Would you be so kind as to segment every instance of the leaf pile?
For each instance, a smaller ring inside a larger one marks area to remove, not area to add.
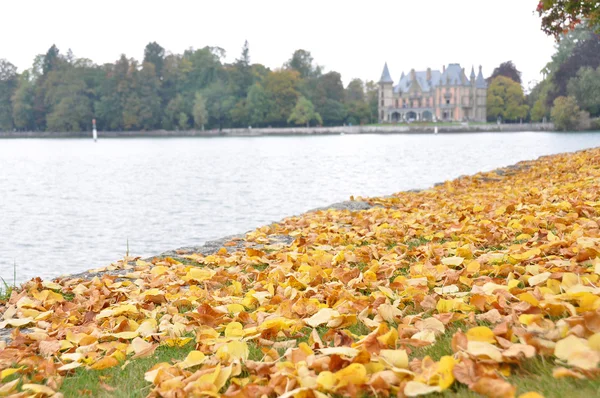
[[[224,248],[212,255],[191,254],[183,262],[171,258],[116,264],[127,272],[120,276],[103,275],[90,280],[66,278],[47,283],[35,278],[0,307],[0,328],[14,328],[11,343],[0,343],[0,396],[60,396],[60,384],[77,368],[101,369],[125,366],[139,358],[151,358],[158,346],[195,345],[183,361],[155,363],[145,374],[150,397],[221,396],[233,397],[264,396],[308,397],[373,395],[414,397],[464,386],[489,397],[515,397],[516,389],[507,379],[528,359],[544,357],[553,363],[555,378],[592,379],[600,375],[600,232],[599,228],[600,150],[594,150],[546,157],[502,170],[463,177],[426,191],[399,193],[387,198],[363,199],[375,206],[365,211],[332,210],[312,212],[257,229],[244,237],[245,249],[229,252]],[[435,358],[427,355],[427,347],[448,339],[450,348],[446,354]],[[291,245],[270,244],[274,235],[289,235],[295,239]],[[540,397],[534,391],[523,396]]]

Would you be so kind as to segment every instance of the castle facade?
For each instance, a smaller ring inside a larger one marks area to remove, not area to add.
[[[486,121],[486,110],[487,84],[482,74],[481,65],[477,77],[473,67],[469,79],[459,64],[451,64],[443,67],[442,71],[428,69],[424,71],[411,70],[406,76],[403,72],[399,82],[395,86],[386,62],[379,83],[378,114],[380,123],[394,123],[408,121]]]

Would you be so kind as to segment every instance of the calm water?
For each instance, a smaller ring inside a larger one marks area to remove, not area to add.
[[[35,276],[47,278],[106,265],[124,255],[128,241],[131,254],[144,256],[183,246],[198,245],[208,240],[230,234],[237,233],[317,207],[348,199],[350,195],[376,196],[413,188],[426,188],[437,182],[502,166],[548,154],[600,146],[600,133],[515,133],[509,134],[476,134],[402,135],[358,135],[291,137],[125,139],[106,139],[94,144],[91,139],[39,140],[0,140],[0,276],[12,283],[13,263],[17,263],[17,281],[23,281]]]

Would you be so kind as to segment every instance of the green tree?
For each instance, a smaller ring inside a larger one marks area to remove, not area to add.
[[[178,127],[179,121],[181,112],[182,113],[186,114],[186,110],[184,98],[181,94],[177,94],[175,97],[170,100],[164,112],[163,120],[162,124],[164,129],[171,130]]]
[[[11,130],[14,128],[13,117],[13,109],[11,99],[18,85],[18,79],[17,68],[12,64],[4,59],[0,59],[0,130]]]
[[[321,116],[316,112],[312,103],[308,99],[303,96],[300,96],[297,101],[297,102],[288,119],[288,123],[293,123],[301,125],[306,125],[308,128],[311,120],[316,120],[320,125],[322,122]]]
[[[359,124],[368,123],[370,119],[370,112],[369,105],[365,99],[365,91],[363,83],[360,79],[353,79],[346,88],[345,93],[346,107],[348,111],[347,122],[353,124]]]
[[[550,106],[556,97],[568,95],[567,86],[570,79],[576,77],[580,68],[585,67],[589,67],[595,69],[600,66],[600,35],[590,34],[582,40],[575,43],[571,51],[561,64],[557,66],[551,76],[551,80],[553,85],[547,99]]]
[[[584,67],[579,69],[575,78],[571,78],[567,86],[567,91],[570,96],[575,97],[580,107],[590,113],[591,116],[600,116],[600,66],[595,70],[589,67]]]
[[[252,70],[252,65],[250,64],[249,47],[248,41],[245,41],[240,58],[237,59],[233,66],[232,77],[233,83],[235,87],[234,90],[235,95],[239,98],[246,98],[249,89],[252,85],[254,81],[254,78]]]
[[[13,121],[16,129],[21,130],[32,130],[35,128],[34,121],[33,105],[34,97],[34,88],[30,78],[29,72],[26,71],[20,76],[16,90],[11,99],[12,103],[12,111]]]
[[[200,127],[204,131],[204,126],[208,120],[208,113],[206,109],[206,102],[202,94],[198,92],[195,96],[194,104],[192,114],[193,112],[193,116],[194,122],[196,127]]]
[[[229,92],[223,81],[219,79],[214,82],[203,91],[203,94],[206,99],[206,107],[211,123],[218,126],[219,131],[230,122],[228,118],[229,113],[235,104],[235,98]]]
[[[487,111],[488,119],[493,121],[500,116],[506,121],[519,121],[526,118],[529,108],[527,104],[525,104],[525,100],[522,88],[520,84],[505,76],[497,76],[492,80],[487,93]]]
[[[579,128],[581,118],[586,116],[581,114],[581,112],[576,100],[574,97],[565,97],[561,96],[554,100],[554,105],[551,112],[551,118],[556,128],[563,131],[574,130]]]
[[[367,103],[369,107],[369,113],[370,117],[369,122],[372,123],[376,123],[378,120],[378,85],[373,81],[369,81],[365,83],[366,91],[366,97]]]
[[[278,70],[268,74],[264,80],[264,88],[267,95],[271,100],[267,116],[265,122],[280,126],[285,125],[295,105],[300,94],[297,89],[300,82],[298,71],[290,70]]]
[[[329,72],[320,76],[316,80],[316,87],[314,88],[311,100],[314,103],[316,111],[322,116],[324,125],[339,125],[343,123],[347,115],[347,112],[344,103],[344,88],[341,79],[341,75],[337,72]]]
[[[540,0],[537,7],[537,11],[541,19],[541,25],[542,29],[546,34],[551,35],[558,39],[564,32],[572,30],[586,19],[592,26],[597,26],[600,33],[600,2],[592,0]]]
[[[67,132],[75,132],[91,130],[91,120],[92,118],[91,105],[88,98],[83,95],[65,96],[53,109],[51,113],[47,115],[47,126],[48,130],[58,132],[66,131]]]
[[[527,101],[530,108],[530,117],[531,121],[536,122],[542,121],[545,117],[549,119],[550,113],[550,107],[547,106],[547,97],[548,93],[551,88],[551,83],[549,79],[545,79],[537,84],[531,91],[527,97]]]
[[[258,126],[267,123],[268,113],[272,106],[272,100],[264,89],[260,83],[255,83],[249,90],[246,102],[246,104],[249,121],[252,125]]]
[[[160,83],[160,81],[156,74],[154,64],[145,62],[141,70],[138,75],[138,83],[137,81],[139,103],[138,116],[138,123],[139,127],[145,130],[150,130],[158,127],[161,117]]]
[[[152,42],[147,44],[144,50],[144,56],[143,63],[149,63],[153,64],[155,69],[156,75],[161,78],[165,60],[165,49],[156,42]]]
[[[499,76],[503,76],[507,77],[516,82],[520,84],[522,83],[521,78],[521,73],[516,67],[512,61],[502,62],[498,67],[497,66],[494,70],[491,76],[487,79],[489,84],[495,77]]]
[[[321,68],[313,66],[313,58],[310,52],[302,49],[300,49],[295,51],[290,59],[284,65],[286,69],[291,69],[297,71],[300,77],[303,79],[313,76],[317,76],[320,75]]]

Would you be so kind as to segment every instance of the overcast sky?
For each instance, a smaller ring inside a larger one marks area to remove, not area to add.
[[[521,72],[525,89],[530,81],[541,79],[540,72],[554,51],[554,41],[541,32],[539,17],[533,12],[539,0],[388,0],[349,1],[317,0],[290,1],[280,0],[159,1],[149,0],[104,0],[100,1],[72,0],[3,0],[0,30],[0,56],[15,64],[21,71],[30,67],[35,55],[44,53],[55,43],[64,54],[70,47],[76,56],[89,58],[98,63],[113,62],[122,54],[142,60],[145,44],[155,40],[168,51],[179,54],[189,47],[219,46],[226,50],[226,63],[239,56],[244,40],[249,40],[251,60],[273,68],[280,67],[297,48],[309,50],[318,64],[341,73],[345,84],[353,78],[379,80],[384,62],[388,62],[392,78],[397,82],[402,71],[431,69],[441,69],[443,64],[460,63],[469,74],[472,65],[482,65],[486,78],[501,62],[512,60]]]

